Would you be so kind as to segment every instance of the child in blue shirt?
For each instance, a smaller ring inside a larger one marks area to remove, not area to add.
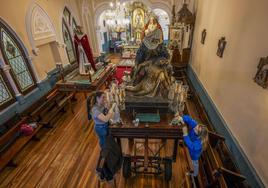
[[[185,125],[182,129],[183,133],[183,138],[186,145],[189,151],[190,156],[192,160],[194,169],[193,176],[196,177],[197,177],[199,169],[199,165],[198,161],[201,155],[202,151],[206,149],[207,144],[208,140],[208,132],[206,126],[199,124],[193,119],[189,116],[187,115],[182,116],[184,123],[188,125],[189,127],[189,134],[187,128]]]

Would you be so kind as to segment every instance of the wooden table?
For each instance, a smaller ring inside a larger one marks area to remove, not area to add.
[[[68,92],[81,92],[86,93],[94,91],[99,89],[110,77],[114,75],[115,71],[115,66],[111,64],[101,70],[98,72],[94,74],[98,74],[93,76],[93,81],[91,84],[87,75],[80,75],[77,69],[72,72],[66,76],[64,81],[62,80],[61,80],[56,84],[58,88],[59,91]]]
[[[147,128],[146,123],[140,123],[136,128],[132,123],[133,119],[130,114],[122,113],[122,119],[124,123],[122,126],[110,126],[109,130],[111,135],[116,138],[121,148],[121,138],[134,139],[144,139],[144,156],[141,157],[144,159],[144,168],[146,172],[148,166],[149,160],[154,160],[165,161],[166,159],[170,159],[176,161],[178,146],[178,140],[182,138],[182,131],[180,127],[176,126],[170,126],[169,123],[172,119],[172,115],[165,114],[161,115],[161,119],[159,123],[150,123]],[[155,157],[149,156],[149,139],[174,140],[173,152],[172,156],[164,157]],[[129,156],[132,158],[138,158],[135,156]]]

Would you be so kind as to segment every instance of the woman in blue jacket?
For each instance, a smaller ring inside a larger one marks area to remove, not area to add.
[[[182,129],[183,133],[183,138],[186,145],[189,151],[192,161],[194,169],[193,176],[196,177],[197,177],[199,169],[199,165],[198,161],[201,155],[202,151],[206,149],[207,144],[208,140],[208,132],[206,126],[199,124],[193,119],[189,116],[187,115],[185,115],[182,117],[185,124],[186,123],[189,127],[189,134],[187,128],[185,125]]]

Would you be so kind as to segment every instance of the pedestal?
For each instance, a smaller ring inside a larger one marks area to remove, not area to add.
[[[152,97],[154,98],[148,97],[139,97],[133,96],[129,93],[127,91],[125,101],[126,110],[131,113],[133,112],[140,113],[167,113],[169,110],[169,101],[168,99],[164,99],[161,97]]]

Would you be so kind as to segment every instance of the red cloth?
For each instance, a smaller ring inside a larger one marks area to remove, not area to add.
[[[115,77],[119,83],[120,85],[122,82],[122,78],[124,75],[124,71],[128,71],[131,72],[132,71],[132,67],[130,66],[117,66],[116,71]]]
[[[29,136],[29,135],[33,134],[34,130],[32,129],[34,128],[27,124],[22,124],[20,128],[20,132],[25,136]]]
[[[79,58],[78,47],[79,43],[81,43],[83,48],[85,52],[89,62],[90,62],[91,65],[95,72],[96,70],[95,64],[94,60],[92,50],[90,46],[88,38],[86,34],[81,38],[81,41],[79,38],[75,33],[74,40],[75,47],[76,53],[76,54],[78,61],[80,64]]]

